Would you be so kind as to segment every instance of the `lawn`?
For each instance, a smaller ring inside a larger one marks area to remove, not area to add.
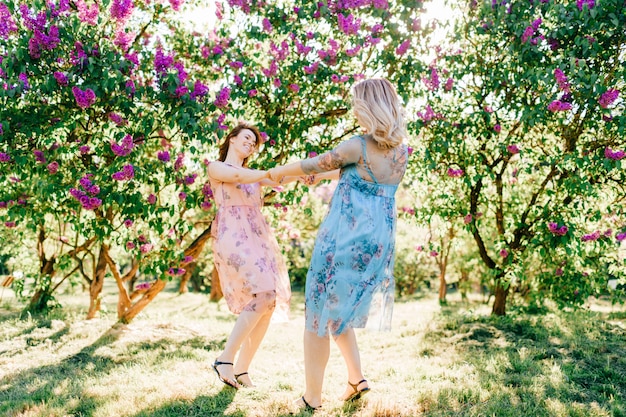
[[[191,293],[179,295],[172,284],[128,326],[115,324],[115,293],[108,291],[102,300],[106,310],[99,319],[84,321],[87,295],[65,295],[59,298],[65,307],[46,316],[20,318],[10,291],[6,291],[0,304],[0,416],[117,416],[267,416],[310,415],[295,409],[292,403],[303,391],[303,357],[302,353],[303,295],[295,292],[290,323],[272,325],[250,371],[257,388],[234,391],[218,381],[210,366],[224,344],[235,318],[222,302],[210,303],[206,294]],[[477,299],[463,304],[452,293],[449,306],[440,307],[434,294],[424,294],[396,302],[392,332],[358,332],[364,370],[373,390],[359,403],[345,406],[337,397],[345,390],[346,372],[340,354],[333,343],[324,388],[324,409],[315,416],[626,416],[626,310],[598,299],[580,311],[549,310],[537,316],[511,310],[507,317],[491,317],[489,308]]]

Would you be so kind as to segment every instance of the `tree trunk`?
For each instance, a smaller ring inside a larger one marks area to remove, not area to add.
[[[94,276],[90,283],[90,302],[89,309],[87,313],[87,320],[92,319],[96,317],[100,310],[101,306],[101,301],[100,296],[103,286],[107,265],[106,259],[103,253],[106,249],[101,246],[95,270]]]
[[[196,262],[193,262],[186,265],[185,266],[185,274],[181,277],[179,287],[179,294],[184,294],[188,292],[188,285],[189,281],[193,274],[193,271],[196,265]]]
[[[119,321],[122,323],[127,324],[149,304],[156,296],[166,286],[167,282],[161,279],[157,279],[152,285],[138,301],[127,308],[119,318]]]
[[[509,287],[505,288],[502,284],[501,280],[497,279],[495,287],[495,296],[494,303],[492,309],[492,315],[504,316],[506,313],[506,299],[509,291]]]
[[[438,299],[440,304],[446,304],[447,286],[445,274],[445,272],[440,272],[439,277],[439,299]]]
[[[223,296],[223,292],[222,292],[218,273],[216,267],[214,266],[212,271],[211,284],[210,301],[214,301],[216,302],[220,300]]]

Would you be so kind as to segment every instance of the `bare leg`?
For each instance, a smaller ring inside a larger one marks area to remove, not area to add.
[[[335,338],[335,341],[343,357],[347,367],[348,373],[348,381],[355,384],[364,379],[361,366],[360,356],[355,333],[353,328],[348,328],[345,332]],[[348,386],[341,398],[345,400],[349,395],[354,393],[354,389],[352,387]],[[362,389],[368,386],[366,381],[357,386],[357,389]]]
[[[269,323],[269,318],[275,306],[275,292],[271,291],[258,294],[254,298],[239,315],[234,327],[229,336],[223,352],[217,359],[217,361],[233,363],[236,354],[242,345],[252,337],[251,335],[258,325],[262,322],[262,334],[252,353],[253,356],[260,343]],[[227,365],[218,365],[218,370],[222,377],[228,381],[235,382],[235,376],[234,367]],[[263,323],[264,317],[268,317],[267,323]],[[253,358],[250,356],[249,361]]]
[[[330,354],[330,342],[329,337],[319,337],[316,333],[305,330],[304,335],[304,350],[305,372],[305,379],[306,387],[304,397],[308,404],[314,407],[320,406],[322,402],[322,388],[325,370]]]
[[[249,334],[249,335],[242,344],[234,369],[235,376],[248,371],[250,364],[260,345],[266,333],[269,326],[273,311],[273,307],[263,315]],[[254,386],[249,376],[250,375],[244,375],[239,378],[245,386]]]

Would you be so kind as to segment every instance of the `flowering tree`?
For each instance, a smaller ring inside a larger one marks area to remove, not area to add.
[[[107,264],[118,279],[117,262],[131,263],[128,274],[140,271],[152,283],[143,296],[149,298],[162,287],[159,279],[184,272],[183,264],[189,261],[181,245],[192,229],[186,217],[188,211],[207,205],[210,190],[195,182],[202,166],[194,166],[186,154],[194,152],[194,141],[212,143],[215,139],[213,135],[215,106],[206,98],[210,89],[200,80],[188,76],[183,62],[164,50],[159,22],[176,12],[180,2],[171,1],[171,5],[115,0],[110,3],[61,0],[57,3],[32,2],[15,6],[1,3],[0,50],[2,89],[0,164],[0,211],[5,226],[36,234],[40,271],[32,277],[34,288],[30,304],[31,309],[43,308],[60,282],[54,280],[58,271],[79,271],[91,285],[91,305],[88,316],[92,318],[99,308],[99,296]],[[130,299],[123,285],[119,288],[121,299]],[[117,261],[112,258],[111,245],[120,255]],[[129,303],[120,316],[131,308]]]
[[[562,2],[532,0],[528,2],[463,2],[463,14],[454,33],[457,44],[439,52],[424,83],[429,90],[427,103],[418,114],[420,118],[414,127],[424,138],[422,178],[432,179],[434,193],[429,196],[433,202],[448,198],[443,210],[464,222],[495,282],[494,314],[505,314],[508,289],[521,283],[532,284],[536,298],[550,297],[562,303],[581,304],[590,295],[605,288],[610,275],[624,279],[623,261],[617,255],[619,245],[626,237],[626,223],[624,219],[625,177],[622,161],[626,148],[623,91],[626,72],[623,28],[626,21],[622,0]],[[452,196],[436,191],[450,188],[436,185],[441,182],[457,184],[459,192]],[[427,210],[439,212],[439,207],[426,203]]]
[[[215,144],[234,121],[242,118],[256,122],[267,137],[266,151],[255,163],[265,167],[327,149],[356,130],[345,101],[352,83],[368,74],[385,75],[398,85],[405,100],[413,96],[414,74],[421,66],[408,52],[422,53],[432,27],[420,27],[421,4],[410,1],[362,0],[304,4],[298,7],[285,1],[279,4],[240,0],[217,5],[216,28],[207,34],[193,33],[176,19],[182,1],[116,0],[109,1],[61,0],[52,3],[41,0],[19,5],[0,2],[0,77],[6,87],[0,91],[0,134],[0,215],[5,226],[19,234],[36,235],[40,270],[27,277],[35,283],[30,308],[44,307],[63,279],[76,272],[91,284],[89,318],[99,309],[99,296],[107,267],[111,271],[119,290],[118,315],[122,321],[129,321],[164,287],[166,278],[185,274],[186,265],[193,263],[210,234],[205,230],[195,231],[195,221],[210,219],[211,189],[200,181],[208,155],[215,155]],[[143,282],[129,294],[124,284],[138,274]],[[284,202],[298,196],[287,192]]]

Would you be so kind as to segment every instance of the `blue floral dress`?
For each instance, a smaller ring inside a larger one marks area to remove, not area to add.
[[[331,200],[329,210],[318,232],[306,280],[305,297],[305,328],[321,337],[330,333],[336,336],[342,333],[348,328],[374,328],[380,330],[390,330],[395,284],[393,273],[395,256],[395,238],[396,218],[395,195],[398,184],[379,184],[368,166],[365,141],[361,136],[362,156],[359,163],[369,174],[374,181],[363,180],[358,173],[356,163],[342,168],[339,182]],[[405,162],[407,148],[402,145]]]

